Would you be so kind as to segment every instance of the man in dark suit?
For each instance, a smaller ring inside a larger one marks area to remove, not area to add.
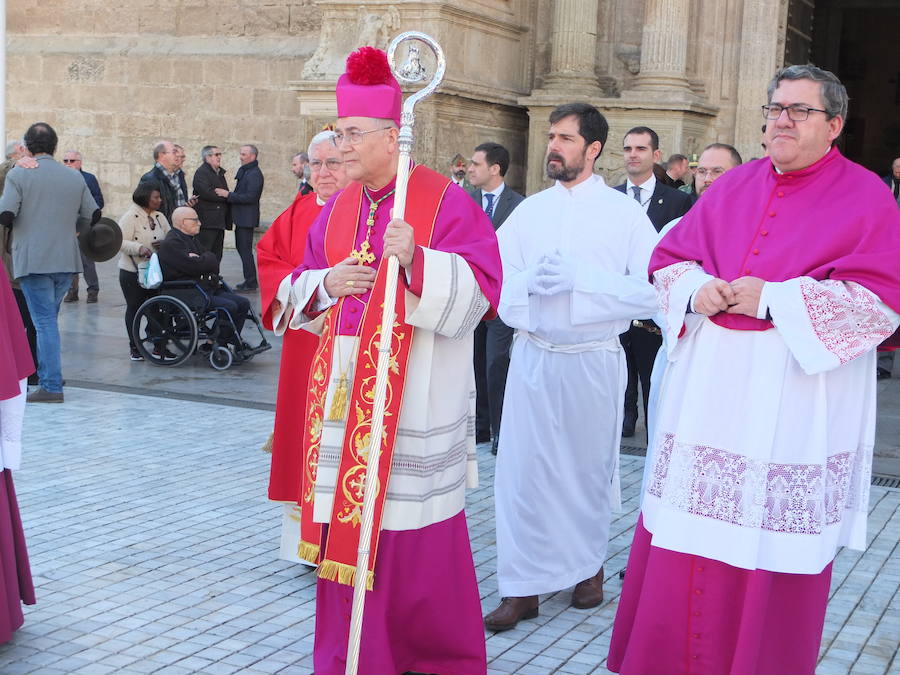
[[[228,187],[224,171],[221,167],[221,152],[217,146],[205,146],[201,151],[202,162],[194,174],[192,183],[193,191],[198,198],[195,208],[201,222],[198,238],[201,244],[215,255],[221,264],[224,240],[224,231],[232,228],[231,214],[227,198],[218,193],[217,188],[228,191]]]
[[[171,141],[160,141],[153,148],[154,167],[140,178],[140,182],[152,182],[159,185],[161,200],[160,210],[166,217],[167,221],[171,222],[172,213],[176,207],[189,205],[186,184],[178,175],[179,167],[177,147]]]
[[[260,217],[260,201],[264,185],[264,177],[258,165],[258,150],[256,146],[248,144],[240,147],[240,156],[241,166],[238,170],[235,177],[236,182],[234,190],[230,192],[226,189],[217,188],[216,193],[220,196],[224,196],[231,207],[231,215],[235,228],[235,245],[242,261],[244,281],[235,286],[236,291],[250,292],[258,289],[257,273],[253,255],[254,248],[253,244],[254,230],[259,227]]]
[[[80,173],[86,184],[99,209],[104,209],[104,199],[97,178],[92,174],[82,170],[82,156],[80,152],[73,150],[67,150],[63,156],[63,162],[65,166]],[[99,282],[94,262],[82,252],[81,254],[84,278],[87,285],[86,303],[94,303],[98,302]],[[64,302],[74,302],[78,301],[79,275],[73,274],[70,288],[65,297]]]
[[[657,180],[653,172],[654,164],[660,160],[659,139],[657,133],[648,127],[640,126],[627,131],[623,144],[623,153],[628,177],[625,183],[614,188],[632,197],[643,207],[656,230],[660,231],[669,221],[682,216],[691,208],[692,201],[689,195],[666,185]],[[660,330],[651,319],[635,320],[630,329],[621,335],[621,340],[625,349],[628,368],[628,384],[625,397],[625,412],[622,436],[633,437],[637,419],[638,379],[642,388],[645,421],[649,396],[650,377],[654,360],[662,341]]]
[[[488,433],[492,438],[492,451],[495,455],[497,451],[504,393],[509,363],[513,331],[498,318],[490,320],[481,322],[475,333],[476,409],[476,432]],[[476,147],[467,169],[468,182],[476,189],[470,193],[482,207],[491,220],[495,230],[499,228],[516,206],[523,200],[523,196],[505,185],[504,178],[509,166],[509,152],[501,144],[487,141]],[[479,407],[482,419],[487,415],[488,423],[484,429],[478,429]]]
[[[894,159],[891,172],[889,175],[883,177],[884,182],[892,191],[894,198],[900,206],[900,157]]]

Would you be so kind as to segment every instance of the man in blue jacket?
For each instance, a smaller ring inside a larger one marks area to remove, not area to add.
[[[242,261],[244,281],[236,285],[235,289],[242,292],[249,291],[256,291],[258,287],[257,273],[253,253],[254,230],[260,225],[260,200],[264,185],[264,178],[257,161],[258,151],[256,146],[248,144],[240,147],[240,158],[241,166],[236,173],[236,182],[233,192],[218,187],[215,192],[220,196],[226,198],[231,207],[231,214],[235,229],[235,245]]]
[[[73,150],[69,150],[64,153],[62,161],[66,167],[76,170],[80,173],[97,205],[98,209],[104,209],[104,199],[97,178],[92,174],[82,170],[82,156],[80,152]],[[83,273],[87,287],[86,303],[96,303],[98,299],[99,283],[94,261],[86,257],[82,251],[81,256],[83,267]],[[74,302],[78,301],[79,276],[77,273],[72,275],[72,280],[70,288],[65,297],[63,302]]]

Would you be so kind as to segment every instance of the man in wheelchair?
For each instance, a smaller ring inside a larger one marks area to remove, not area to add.
[[[248,299],[223,287],[219,274],[219,262],[215,254],[205,248],[197,237],[201,223],[194,209],[189,207],[178,207],[172,214],[172,229],[163,240],[157,252],[164,281],[195,281],[208,293],[210,305],[229,314],[232,321],[219,321],[219,343],[224,346],[229,343],[233,344],[237,353],[242,343],[240,333],[251,307]]]

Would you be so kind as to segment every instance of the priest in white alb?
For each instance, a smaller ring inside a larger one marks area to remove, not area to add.
[[[551,113],[546,160],[547,176],[557,181],[554,186],[522,201],[498,232],[504,274],[499,310],[502,320],[516,330],[508,378],[495,479],[498,581],[502,603],[484,619],[487,628],[498,632],[538,615],[538,595],[574,586],[572,606],[588,609],[602,603],[603,564],[606,555],[612,507],[618,502],[618,457],[627,366],[618,335],[627,329],[632,319],[654,314],[657,297],[645,274],[657,233],[637,202],[607,186],[592,170],[608,135],[608,123],[595,107],[581,103],[561,105]]]

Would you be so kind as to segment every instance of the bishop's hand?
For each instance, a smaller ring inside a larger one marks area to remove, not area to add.
[[[396,255],[401,266],[408,269],[412,263],[415,247],[414,232],[412,226],[401,219],[395,218],[388,223],[384,237],[384,248],[382,256],[385,260],[392,255]]]
[[[728,310],[729,306],[735,303],[735,293],[730,284],[722,279],[717,278],[707,282],[696,291],[693,300],[693,309],[695,313],[711,316]]]
[[[336,264],[326,275],[323,283],[325,290],[331,298],[337,298],[349,295],[362,295],[373,287],[376,274],[376,270],[364,265],[359,265],[357,259],[351,256]]]

